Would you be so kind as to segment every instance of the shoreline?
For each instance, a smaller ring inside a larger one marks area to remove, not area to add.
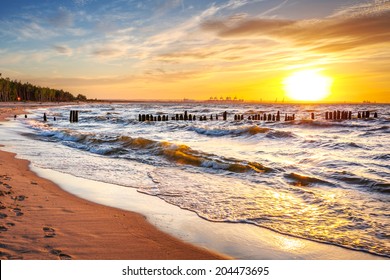
[[[0,188],[1,194],[0,259],[31,259],[35,260],[64,259],[110,260],[125,259],[190,259],[195,260],[224,259],[229,257],[183,242],[159,230],[148,222],[145,217],[140,214],[94,203],[75,196],[65,191],[52,182],[36,175],[29,167],[30,161],[15,158],[15,154],[0,150]],[[0,121],[4,121],[6,117],[22,114],[31,106],[20,108],[1,107],[0,112]],[[43,107],[40,103],[37,107]]]

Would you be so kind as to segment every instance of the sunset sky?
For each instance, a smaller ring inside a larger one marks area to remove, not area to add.
[[[277,98],[290,100],[283,88],[283,81],[296,71],[312,69],[332,79],[331,94],[323,101],[348,102],[360,102],[364,100],[379,102],[390,102],[390,1],[321,0],[244,0],[216,1],[196,0],[150,0],[146,1],[130,0],[71,0],[67,1],[51,0],[41,1],[16,0],[2,1],[0,11],[0,71],[4,77],[65,90],[92,98],[133,99],[208,99],[214,97],[228,96],[253,100],[273,101]]]

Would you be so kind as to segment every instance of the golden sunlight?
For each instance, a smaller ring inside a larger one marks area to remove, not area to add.
[[[302,101],[318,101],[323,99],[330,94],[330,90],[332,83],[332,79],[323,75],[319,73],[321,71],[317,69],[311,69],[309,70],[303,70],[295,72],[291,75],[283,80],[283,85],[288,97],[295,100]]]

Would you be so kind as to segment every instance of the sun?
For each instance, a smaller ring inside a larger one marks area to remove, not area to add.
[[[330,90],[332,83],[332,79],[321,74],[319,69],[311,69],[309,70],[302,70],[295,72],[291,75],[283,80],[283,85],[288,97],[295,100],[302,101],[318,101],[323,99],[330,94]]]

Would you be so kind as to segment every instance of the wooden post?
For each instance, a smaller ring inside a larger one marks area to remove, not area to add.
[[[45,112],[43,116],[43,121],[46,122],[47,122],[47,116]]]
[[[226,121],[227,119],[227,114],[226,110],[223,114],[223,120]]]
[[[315,118],[315,116],[313,112],[311,114],[311,119],[314,120]]]
[[[184,120],[187,121],[188,119],[188,114],[186,110],[184,113]]]

